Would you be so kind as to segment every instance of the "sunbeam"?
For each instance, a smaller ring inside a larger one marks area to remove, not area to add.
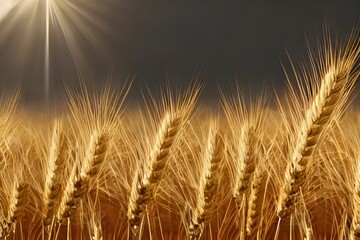
[[[44,76],[45,82],[45,99],[47,103],[49,102],[50,88],[50,65],[49,60],[50,62],[50,55],[49,57],[50,51],[49,52],[50,32],[50,0],[46,0],[46,8],[45,6],[46,12],[46,31],[45,50],[45,72]]]
[[[103,20],[109,8],[103,8],[98,1],[88,0],[89,1],[78,0],[74,1],[64,0],[0,0],[0,18],[1,32],[0,45],[5,44],[10,40],[7,38],[16,35],[16,42],[21,43],[15,51],[20,53],[22,57],[17,59],[21,64],[17,66],[21,75],[23,68],[31,68],[24,59],[32,60],[39,58],[43,59],[43,87],[44,103],[47,105],[51,99],[52,90],[55,86],[52,77],[51,62],[59,58],[64,62],[68,62],[73,64],[78,72],[84,72],[88,71],[87,64],[88,59],[84,55],[89,48],[84,49],[84,45],[89,46],[90,50],[100,54],[106,52],[106,48],[100,36],[99,32],[109,32]],[[62,59],[70,57],[72,59]],[[41,47],[36,45],[41,44]]]

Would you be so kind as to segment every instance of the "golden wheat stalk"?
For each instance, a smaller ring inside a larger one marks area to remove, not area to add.
[[[144,210],[146,206],[153,196],[153,194],[163,176],[165,168],[169,159],[171,148],[180,130],[183,119],[177,115],[167,112],[163,120],[157,135],[156,142],[150,154],[149,166],[144,171],[143,175],[137,174],[133,182],[133,187],[130,196],[128,207],[128,219],[134,235],[138,236]]]
[[[64,170],[66,162],[67,140],[65,134],[61,130],[60,124],[56,121],[54,128],[52,136],[51,145],[48,164],[48,168],[46,176],[45,187],[45,194],[44,198],[45,206],[46,210],[44,220],[44,226],[48,226],[52,221],[57,209],[58,205],[61,200],[63,189],[63,178]]]
[[[229,98],[222,91],[221,94],[222,105],[231,133],[232,151],[230,152],[232,161],[231,165],[232,171],[232,194],[239,209],[241,208],[243,201],[243,196],[248,194],[249,185],[259,157],[258,155],[259,141],[264,134],[264,120],[267,113],[267,108],[266,106],[267,98],[265,94],[258,98],[255,103],[248,104],[244,98],[244,95],[237,85],[236,91],[231,93]]]
[[[216,194],[218,187],[219,170],[221,162],[223,158],[224,152],[224,143],[222,138],[215,128],[211,126],[206,147],[203,160],[203,166],[202,173],[198,190],[197,195],[197,199],[196,206],[194,210],[192,210],[189,224],[188,228],[188,232],[191,239],[199,239],[203,233],[206,216],[207,216],[213,204],[213,200]]]
[[[57,215],[57,219],[63,220],[71,216],[77,210],[79,202],[82,198],[87,193],[89,189],[90,181],[94,179],[98,173],[101,167],[105,160],[106,154],[109,144],[109,134],[105,131],[95,130],[91,136],[89,147],[83,163],[81,167],[79,175],[76,174],[76,171],[73,171],[71,178],[66,187],[64,191],[64,196],[62,197]]]
[[[326,133],[325,129],[337,119],[341,114],[359,73],[351,74],[352,69],[359,56],[359,50],[356,42],[355,46],[350,45],[351,49],[345,49],[345,52],[341,52],[337,55],[330,49],[326,60],[321,67],[327,69],[321,80],[319,89],[315,96],[307,107],[304,117],[297,130],[297,135],[294,143],[289,152],[289,161],[287,165],[283,183],[280,190],[277,205],[277,215],[282,218],[286,217],[293,212],[296,201],[296,197],[305,180],[305,171],[308,163],[311,159],[315,148],[319,147]]]

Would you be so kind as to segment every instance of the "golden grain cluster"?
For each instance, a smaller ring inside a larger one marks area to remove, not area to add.
[[[44,117],[22,111],[18,104],[20,97],[18,92],[0,102],[0,239],[249,239],[355,239],[360,236],[360,114],[349,108],[351,96],[360,72],[359,63],[360,43],[357,31],[342,43],[332,43],[328,37],[318,50],[309,52],[308,66],[295,71],[292,77],[288,77],[289,87],[285,96],[276,95],[277,107],[269,107],[269,94],[262,94],[251,102],[244,98],[239,88],[232,92],[219,91],[219,111],[207,111],[197,104],[202,84],[197,80],[183,92],[165,91],[160,98],[150,97],[137,109],[126,109],[123,105],[130,85],[126,84],[121,88],[107,85],[100,91],[91,94],[84,83],[80,91],[67,88],[67,110],[61,114]]]

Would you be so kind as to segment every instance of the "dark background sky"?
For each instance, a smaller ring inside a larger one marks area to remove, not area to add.
[[[208,101],[216,101],[217,87],[232,88],[237,81],[246,89],[250,88],[256,92],[265,85],[269,88],[283,89],[285,79],[280,61],[287,61],[287,50],[295,62],[306,55],[306,46],[305,33],[311,42],[321,35],[325,20],[331,31],[341,36],[345,36],[359,20],[360,1],[331,0],[325,1],[277,1],[163,0],[73,0],[74,4],[87,15],[82,19],[91,35],[84,35],[84,26],[78,26],[72,22],[73,17],[68,17],[66,23],[73,35],[74,48],[78,57],[78,70],[65,43],[65,38],[58,32],[59,25],[53,25],[50,38],[51,96],[53,100],[59,99],[64,82],[77,82],[79,70],[86,80],[100,84],[109,78],[119,82],[124,81],[127,77],[136,75],[129,99],[141,98],[140,91],[147,86],[151,89],[158,89],[167,79],[172,85],[183,86],[189,83],[195,70],[201,70],[204,74],[205,87],[202,98]],[[15,8],[0,24],[0,86],[3,92],[7,92],[20,83],[23,90],[23,100],[28,103],[42,103],[44,98],[44,22],[43,7],[40,3],[32,23],[30,20],[30,13],[24,13],[19,17]]]

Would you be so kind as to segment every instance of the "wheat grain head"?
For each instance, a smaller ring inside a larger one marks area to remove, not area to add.
[[[320,146],[326,135],[327,130],[341,115],[346,105],[347,100],[359,75],[356,65],[360,52],[358,39],[351,36],[344,47],[334,48],[329,41],[318,59],[320,62],[316,63],[311,54],[310,56],[313,72],[308,74],[314,79],[307,80],[305,89],[301,87],[302,83],[298,83],[300,87],[300,97],[296,97],[294,88],[290,86],[290,92],[296,113],[293,112],[292,118],[295,122],[299,122],[296,132],[289,150],[289,160],[286,169],[283,182],[278,199],[277,208],[277,213],[279,217],[285,217],[293,212],[294,205],[297,201],[296,197],[305,180],[305,172],[307,165],[311,159],[315,150]],[[302,108],[306,109],[304,115],[300,112]],[[306,97],[306,89],[310,92]],[[312,98],[310,93],[315,93]],[[307,74],[303,73],[306,79]],[[315,79],[319,79],[317,84]]]
[[[203,169],[201,175],[197,196],[196,206],[191,212],[189,222],[188,231],[190,239],[199,239],[203,233],[206,216],[208,215],[210,210],[213,206],[213,200],[216,194],[218,187],[218,176],[221,163],[223,159],[224,151],[224,143],[222,139],[214,122],[210,127],[208,139],[208,143],[207,143],[203,158]]]
[[[94,98],[90,98],[88,90],[84,82],[80,94],[68,91],[68,104],[70,111],[70,119],[71,126],[74,136],[77,136],[78,146],[86,146],[79,149],[75,157],[76,161],[69,180],[66,185],[57,213],[57,219],[62,220],[67,219],[77,211],[81,201],[93,187],[92,185],[99,179],[99,173],[103,168],[107,155],[108,150],[115,131],[120,126],[121,108],[125,97],[129,89],[129,85],[125,84],[118,94],[117,88],[107,84],[98,96],[96,93]]]
[[[179,134],[186,128],[187,123],[190,119],[192,114],[201,89],[199,85],[196,84],[191,87],[182,95],[176,96],[173,96],[169,88],[167,94],[162,97],[162,105],[158,106],[155,103],[152,110],[160,114],[161,109],[165,109],[165,113],[161,123],[156,134],[155,141],[150,150],[149,154],[144,154],[148,160],[144,162],[143,170],[137,169],[134,176],[132,187],[129,198],[128,209],[128,213],[127,214],[132,234],[135,238],[141,237],[141,224],[143,220],[143,214],[150,200],[152,200],[160,182],[163,179],[164,171],[169,162],[173,150],[178,143]],[[149,113],[151,109],[148,106]]]
[[[257,165],[251,182],[250,191],[248,199],[246,218],[246,232],[247,236],[251,238],[255,238],[258,233],[258,229],[261,224],[262,215],[261,213],[264,199],[268,189],[267,187],[267,183],[269,179],[268,174],[266,170],[267,164],[267,159],[266,154],[263,149],[259,154],[260,160]]]
[[[267,113],[266,98],[266,94],[263,94],[253,103],[248,104],[245,100],[243,95],[238,86],[236,92],[232,93],[230,97],[226,97],[222,91],[221,94],[222,105],[230,130],[231,138],[230,142],[233,150],[230,157],[231,161],[230,163],[232,171],[233,196],[239,208],[241,206],[244,194],[248,194],[249,185],[259,157],[259,144],[265,130],[264,125],[264,120]]]
[[[65,165],[66,165],[67,141],[65,134],[62,131],[60,123],[56,120],[54,127],[51,141],[51,145],[48,163],[48,167],[46,177],[44,190],[45,194],[44,199],[46,211],[45,213],[44,224],[46,226],[50,224],[53,218],[56,213],[54,210],[56,210],[61,199],[64,186],[64,181],[63,177]]]

